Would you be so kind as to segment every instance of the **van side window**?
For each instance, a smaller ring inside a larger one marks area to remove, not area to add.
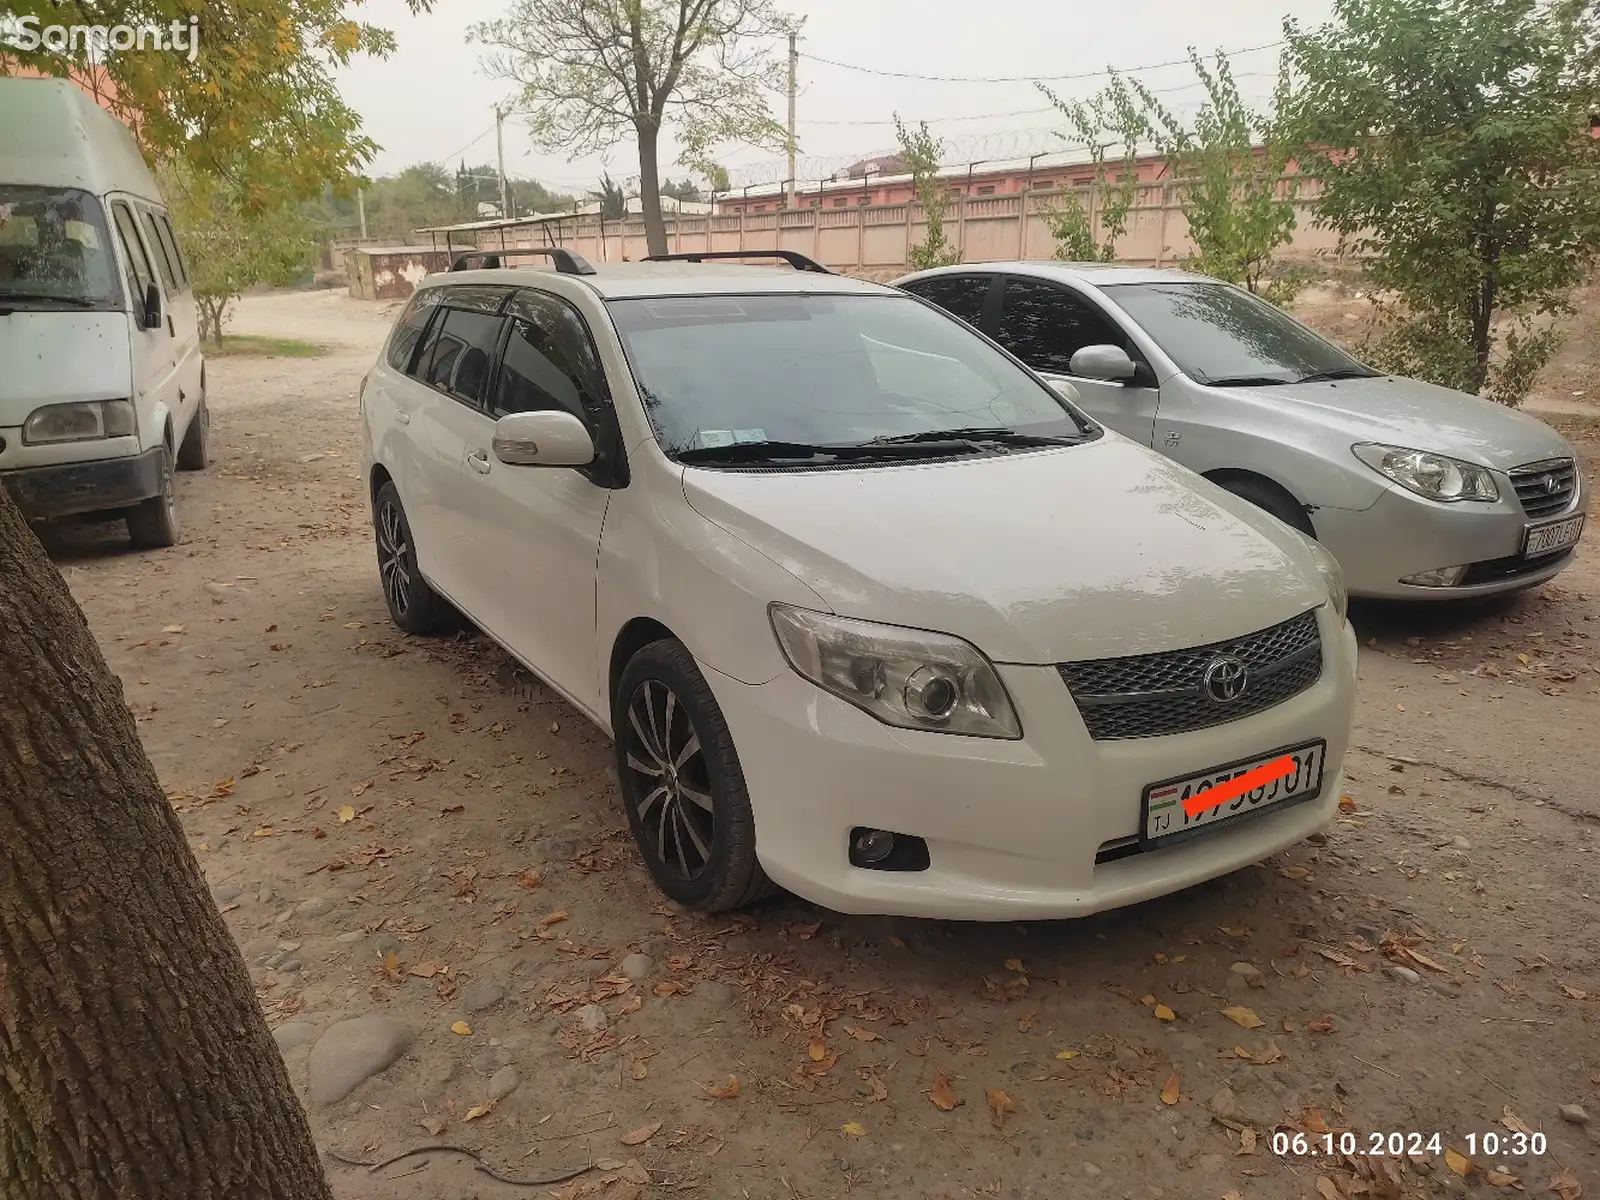
[[[113,202],[112,209],[114,220],[125,259],[133,275],[135,307],[142,306],[143,298],[150,283],[155,281],[133,218],[127,206],[121,202]]]
[[[143,223],[146,242],[162,278],[168,295],[175,295],[179,289],[176,268],[170,260],[167,250],[158,234],[157,226],[150,211],[141,207],[138,211]]]
[[[189,291],[190,281],[186,266],[178,250],[175,235],[167,215],[158,211],[152,211],[150,215],[154,222],[158,238],[175,274],[180,290]]]

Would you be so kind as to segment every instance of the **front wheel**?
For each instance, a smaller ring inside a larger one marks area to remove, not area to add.
[[[166,548],[177,544],[181,536],[181,527],[176,513],[173,459],[170,450],[162,446],[160,492],[126,511],[124,519],[131,541],[135,547],[142,549]]]
[[[177,458],[178,469],[185,471],[204,470],[210,462],[209,441],[210,417],[206,398],[202,395],[179,447]]]
[[[743,773],[723,714],[688,650],[676,640],[664,639],[643,647],[625,667],[613,704],[613,721],[621,796],[630,828],[641,853],[659,887],[686,908],[719,912],[752,903],[775,890],[757,859],[755,826]]]

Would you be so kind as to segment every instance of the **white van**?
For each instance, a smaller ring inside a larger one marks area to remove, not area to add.
[[[196,307],[186,266],[157,186],[128,128],[70,81],[0,77],[0,480],[31,521],[87,513],[122,515],[135,546],[170,547],[181,535],[174,502],[173,470],[206,466],[209,424]]]

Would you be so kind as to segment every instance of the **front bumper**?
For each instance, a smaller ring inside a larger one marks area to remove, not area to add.
[[[0,479],[27,520],[36,520],[129,507],[161,493],[164,447],[158,446],[141,454],[43,466],[0,470]]]
[[[1520,559],[1526,526],[1557,521],[1586,511],[1587,491],[1580,468],[1573,504],[1562,513],[1533,519],[1522,510],[1504,477],[1499,477],[1502,499],[1492,504],[1469,502],[1444,504],[1390,486],[1368,510],[1320,509],[1311,515],[1318,539],[1341,563],[1350,595],[1379,599],[1457,599],[1515,591],[1548,581],[1573,561],[1575,549],[1537,559]],[[1405,584],[1401,580],[1430,570],[1470,564],[1474,566],[1459,585],[1445,587]]]
[[[754,811],[760,861],[775,882],[834,911],[970,920],[1045,919],[1087,915],[1175,891],[1251,864],[1320,830],[1336,812],[1354,708],[1356,653],[1354,632],[1325,606],[1318,614],[1324,657],[1323,675],[1311,688],[1272,708],[1227,724],[1165,737],[1092,742],[1064,682],[1053,666],[999,666],[1025,730],[1020,742],[979,739],[892,729],[789,672],[764,685],[748,685],[706,670],[738,749]],[[1315,737],[1328,741],[1322,788],[1318,797],[1279,811],[1269,810],[1172,846],[1096,863],[1100,848],[1139,833],[1145,784],[1221,765]],[[891,872],[852,867],[848,860],[849,831],[859,825],[925,838],[931,863],[926,870]]]

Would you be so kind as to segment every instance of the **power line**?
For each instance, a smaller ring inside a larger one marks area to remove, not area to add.
[[[805,53],[800,56],[815,62],[839,68],[881,77],[920,81],[970,83],[1021,83],[1066,81],[1101,77],[1113,74],[1125,74],[1190,64],[1188,58],[1121,68],[1113,68],[1059,75],[1036,75],[989,77],[946,76],[890,71],[843,62]],[[1230,58],[1280,47],[1285,44],[1281,39],[1275,42],[1221,52]]]
[[[489,126],[478,135],[457,150],[436,160],[430,161],[447,162],[451,158],[455,158],[474,146],[497,127],[498,122]]]

